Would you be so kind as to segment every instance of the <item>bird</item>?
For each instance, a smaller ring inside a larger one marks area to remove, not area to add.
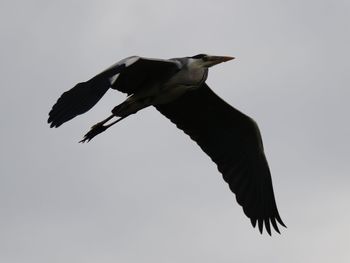
[[[199,145],[216,165],[224,180],[235,195],[237,203],[243,208],[244,214],[249,218],[253,227],[258,226],[259,231],[262,235],[264,229],[271,236],[271,225],[276,232],[280,233],[278,225],[286,227],[279,214],[274,194],[270,169],[265,154],[261,135],[257,123],[252,118],[233,107],[218,96],[206,83],[209,67],[235,59],[230,56],[217,56],[205,54],[199,54],[194,56],[166,59],[161,59],[133,56],[125,58],[88,80],[77,84],[72,88],[61,95],[50,111],[48,121],[51,127],[57,127],[92,108],[110,88],[127,94],[127,99],[112,109],[112,115],[92,126],[80,142],[88,142],[96,136],[125,118],[147,107],[152,106],[173,123]]]

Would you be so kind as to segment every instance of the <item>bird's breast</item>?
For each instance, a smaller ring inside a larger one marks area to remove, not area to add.
[[[157,104],[165,104],[170,102],[178,98],[187,92],[198,88],[204,83],[206,79],[208,74],[208,70],[203,68],[184,68],[178,72],[163,84],[152,88],[155,95],[152,104],[156,105]]]

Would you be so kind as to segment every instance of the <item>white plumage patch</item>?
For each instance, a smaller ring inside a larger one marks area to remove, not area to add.
[[[137,61],[140,57],[138,56],[133,56],[126,58],[114,64],[105,70],[106,71],[113,68],[118,67],[124,64],[126,68],[127,67],[128,67]]]
[[[119,73],[115,75],[110,78],[109,77],[110,85],[113,85],[119,76]]]
[[[133,57],[129,57],[125,59],[123,60],[125,60],[124,63],[126,67],[128,67],[137,61],[139,58],[138,56],[131,56]]]
[[[133,64],[141,58],[138,56],[133,56],[129,57],[119,61],[111,66],[102,72],[104,72],[108,71],[114,68],[117,68],[123,65],[125,65],[125,67],[128,67]],[[110,77],[109,78],[110,85],[113,85],[119,76],[120,74],[118,73]]]

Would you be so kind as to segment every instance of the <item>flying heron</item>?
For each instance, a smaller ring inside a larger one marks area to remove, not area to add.
[[[267,232],[271,235],[271,223],[276,232],[280,233],[277,222],[285,227],[277,209],[269,167],[264,152],[262,140],[257,124],[253,119],[229,105],[214,93],[205,82],[207,78],[209,67],[234,59],[234,57],[200,54],[195,56],[169,59],[157,59],[134,56],[123,59],[89,80],[78,84],[68,91],[62,94],[50,111],[48,121],[51,127],[57,127],[77,116],[91,109],[101,98],[109,88],[115,89],[128,95],[125,101],[113,108],[112,113],[109,117],[93,126],[80,142],[88,142],[97,135],[121,120],[149,106],[153,106],[193,139],[200,147],[216,164],[223,177],[236,197],[237,202],[241,205],[246,216],[250,218],[253,228],[258,224],[259,232],[263,232],[264,225]]]

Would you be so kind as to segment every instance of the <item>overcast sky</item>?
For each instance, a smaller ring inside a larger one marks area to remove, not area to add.
[[[0,262],[21,263],[170,262],[223,262],[294,262],[343,263],[350,262],[350,170],[349,166],[350,146],[349,102],[350,98],[350,2],[346,0],[306,0],[280,1],[274,0],[178,1],[30,1],[2,0],[0,6],[0,68],[1,72],[0,121],[1,136],[0,197]],[[50,129],[46,122],[48,112],[59,96],[78,82],[86,80],[122,58],[132,55],[166,58],[199,54],[234,55],[237,59],[211,69],[207,83],[226,101],[255,119],[261,128],[267,157],[271,167],[275,192],[280,213],[288,228],[282,230],[282,235],[261,235],[253,228],[212,162],[190,139],[153,108],[147,109],[125,120],[87,144],[77,143],[93,124],[108,116],[112,108],[126,97],[111,90],[94,109],[57,129]]]

